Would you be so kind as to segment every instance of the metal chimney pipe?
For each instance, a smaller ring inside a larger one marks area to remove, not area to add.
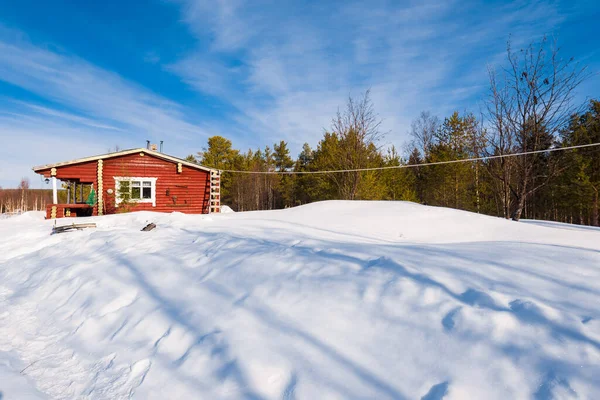
[[[149,149],[150,149],[150,140],[145,141],[147,142],[147,144],[146,148]]]
[[[160,151],[162,154],[163,150],[163,140],[161,140],[160,143]]]

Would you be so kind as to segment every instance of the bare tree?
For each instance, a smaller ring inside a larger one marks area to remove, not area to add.
[[[380,120],[375,112],[373,104],[370,97],[370,88],[357,100],[349,96],[344,113],[338,110],[336,117],[332,121],[332,130],[342,137],[350,131],[354,131],[362,143],[377,143],[382,139],[384,135],[380,130],[382,121]]]
[[[347,100],[346,109],[342,112],[338,110],[336,117],[332,121],[332,134],[331,139],[336,142],[335,150],[329,153],[329,161],[327,166],[331,169],[359,169],[368,167],[374,153],[378,152],[378,145],[385,135],[380,129],[382,121],[375,112],[373,104],[370,98],[370,90],[368,90],[357,100],[351,97]],[[352,200],[356,198],[361,180],[361,172],[355,171],[341,174],[328,174],[328,178],[338,187],[339,193],[342,198]]]
[[[489,142],[492,155],[499,155],[510,154],[514,148],[515,133],[508,121],[507,108],[507,104],[510,96],[507,83],[497,83],[497,77],[495,71],[491,69],[489,70],[490,84],[490,95],[486,105],[491,127],[489,131]],[[500,198],[502,206],[502,213],[505,219],[510,218],[512,197],[510,188],[513,175],[514,165],[512,158],[501,158],[493,160],[487,164],[490,174],[495,178],[501,181],[501,194]]]
[[[24,177],[23,177],[20,182],[18,189],[20,190],[20,211],[23,212],[27,211],[28,205],[27,199],[30,185],[29,180],[28,178]]]
[[[549,43],[545,37],[540,43],[533,43],[524,49],[514,52],[509,41],[507,48],[508,67],[498,74],[493,70],[489,70],[490,82],[490,97],[486,103],[490,126],[490,153],[497,155],[543,150],[551,147],[557,134],[568,122],[569,118],[577,109],[572,105],[574,91],[587,75],[585,69],[574,62],[573,58],[566,60],[561,58],[555,42]],[[523,211],[526,199],[537,190],[545,185],[557,171],[556,164],[551,162],[545,153],[503,159],[490,163],[490,171],[494,177],[502,181],[504,216],[519,220]],[[547,162],[547,168],[539,167]]]
[[[433,115],[428,111],[422,111],[418,118],[414,120],[411,125],[411,131],[410,133],[413,138],[413,147],[417,148],[421,153],[423,157],[427,157],[434,141],[435,135],[441,124],[439,118]]]

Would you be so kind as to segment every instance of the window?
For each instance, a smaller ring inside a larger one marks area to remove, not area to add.
[[[156,207],[156,182],[157,178],[118,177],[115,177],[116,196],[115,197],[117,205],[124,201],[151,203]]]
[[[142,190],[142,198],[145,199],[151,199],[152,197],[152,183],[147,181],[142,182],[143,185]]]
[[[130,199],[134,200],[138,200],[141,199],[141,182],[139,181],[131,181],[131,194]]]

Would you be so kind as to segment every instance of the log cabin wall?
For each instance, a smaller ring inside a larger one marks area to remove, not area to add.
[[[147,211],[170,212],[176,211],[197,214],[209,212],[210,190],[210,172],[201,170],[158,158],[142,152],[128,155],[104,159],[103,168],[103,184],[104,210],[106,214],[127,211]],[[120,177],[156,178],[155,189],[155,206],[151,203],[140,203],[130,202],[125,205],[117,205],[118,188],[115,180]]]
[[[183,213],[200,214],[209,212],[211,187],[210,172],[188,166],[184,164],[163,159],[141,151],[136,153],[120,156],[103,158],[100,172],[98,160],[92,160],[70,165],[56,167],[56,179],[73,180],[80,182],[93,183],[95,191],[99,190],[98,177],[102,177],[102,192],[103,214],[110,214],[129,211],[146,211],[169,212],[178,211]],[[130,202],[126,204],[118,205],[116,200],[118,191],[115,179],[119,177],[156,178],[154,190],[155,204]],[[51,168],[37,171],[48,178],[52,177]],[[96,206],[92,215],[101,215]],[[97,200],[101,196],[97,193]]]

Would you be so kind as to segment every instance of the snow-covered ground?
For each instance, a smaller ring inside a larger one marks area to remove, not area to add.
[[[145,213],[89,218],[99,225],[96,229],[49,235],[53,221],[45,221],[40,213],[30,213],[0,221],[0,393],[3,400],[32,398],[155,399],[591,399],[600,399],[600,229],[534,221],[519,223],[464,212],[400,202],[324,202],[286,210],[199,216]],[[139,230],[151,221],[158,227],[147,233]]]

